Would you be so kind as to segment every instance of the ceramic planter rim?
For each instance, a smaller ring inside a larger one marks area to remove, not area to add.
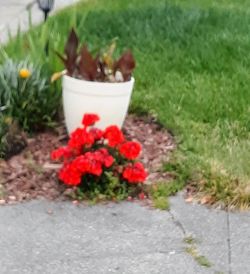
[[[91,96],[102,96],[100,97],[107,96],[116,97],[123,96],[129,92],[131,86],[134,86],[135,79],[132,76],[129,81],[123,82],[117,82],[113,83],[107,82],[101,82],[89,81],[81,79],[74,78],[70,76],[64,74],[63,79],[63,88],[67,88],[70,92],[80,94],[90,95],[91,93]]]
[[[64,75],[63,78],[67,79],[67,81],[71,81],[75,83],[76,84],[85,83],[91,85],[89,84],[94,85],[102,85],[109,86],[113,85],[117,86],[120,85],[124,85],[132,82],[133,84],[135,81],[135,77],[134,79],[133,75],[129,81],[121,82],[107,82],[95,81],[91,81],[83,79],[79,79],[68,75]]]

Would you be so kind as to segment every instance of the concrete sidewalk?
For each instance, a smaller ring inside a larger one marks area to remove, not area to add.
[[[222,211],[209,209],[198,205],[186,204],[181,195],[171,198],[171,208],[170,212],[149,209],[138,204],[126,202],[118,204],[98,205],[90,207],[82,206],[76,206],[70,203],[55,203],[44,201],[35,201],[20,205],[0,207],[0,241],[1,245],[0,254],[0,274],[20,273],[45,274],[80,274],[132,273],[151,274],[168,274],[221,273],[245,274],[250,273],[250,213],[229,213]],[[211,267],[202,266],[200,261],[190,250],[204,257],[198,257],[210,263]]]
[[[0,43],[5,43],[8,39],[8,31],[10,31],[12,35],[15,35],[19,25],[22,31],[28,30],[29,24],[29,15],[27,7],[30,5],[31,9],[32,20],[33,24],[37,24],[43,20],[43,13],[39,9],[37,4],[35,0],[0,0]],[[76,3],[79,0],[55,0],[55,3],[53,11],[54,12],[68,5]]]

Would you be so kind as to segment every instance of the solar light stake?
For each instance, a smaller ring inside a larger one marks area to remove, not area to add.
[[[43,11],[44,15],[44,23],[47,20],[49,12],[53,9],[54,4],[54,0],[37,0],[38,5],[41,10]]]
[[[49,12],[53,9],[54,4],[54,0],[37,0],[38,5],[41,11],[42,10],[44,14],[44,21],[45,23],[48,17]],[[45,46],[45,47],[44,51],[45,49],[46,56],[48,56],[49,50],[49,40],[48,40]]]

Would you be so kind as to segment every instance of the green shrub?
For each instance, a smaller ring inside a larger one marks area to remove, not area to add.
[[[47,126],[51,126],[60,106],[60,98],[61,94],[57,91],[55,86],[51,86],[49,82],[49,75],[43,75],[43,70],[41,66],[36,66],[27,60],[19,61],[14,61],[7,58],[0,68],[0,107],[4,107],[7,114],[9,116],[18,122],[19,126],[26,131],[30,132],[36,130],[40,130]]]

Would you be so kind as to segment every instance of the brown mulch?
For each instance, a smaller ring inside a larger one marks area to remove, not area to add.
[[[65,130],[60,128],[57,134],[49,132],[38,134],[33,138],[28,140],[28,146],[19,154],[6,161],[0,159],[0,204],[15,203],[42,197],[51,200],[62,200],[67,199],[66,193],[67,193],[66,187],[57,181],[57,174],[58,166],[50,162],[50,152],[54,149],[65,143]],[[140,117],[129,115],[126,120],[124,127],[124,132],[127,138],[133,140],[137,140],[142,144],[143,150],[140,158],[144,164],[149,173],[147,183],[157,182],[163,180],[169,179],[169,175],[161,170],[163,161],[167,161],[169,156],[169,152],[175,148],[173,137],[164,129],[150,117]]]

